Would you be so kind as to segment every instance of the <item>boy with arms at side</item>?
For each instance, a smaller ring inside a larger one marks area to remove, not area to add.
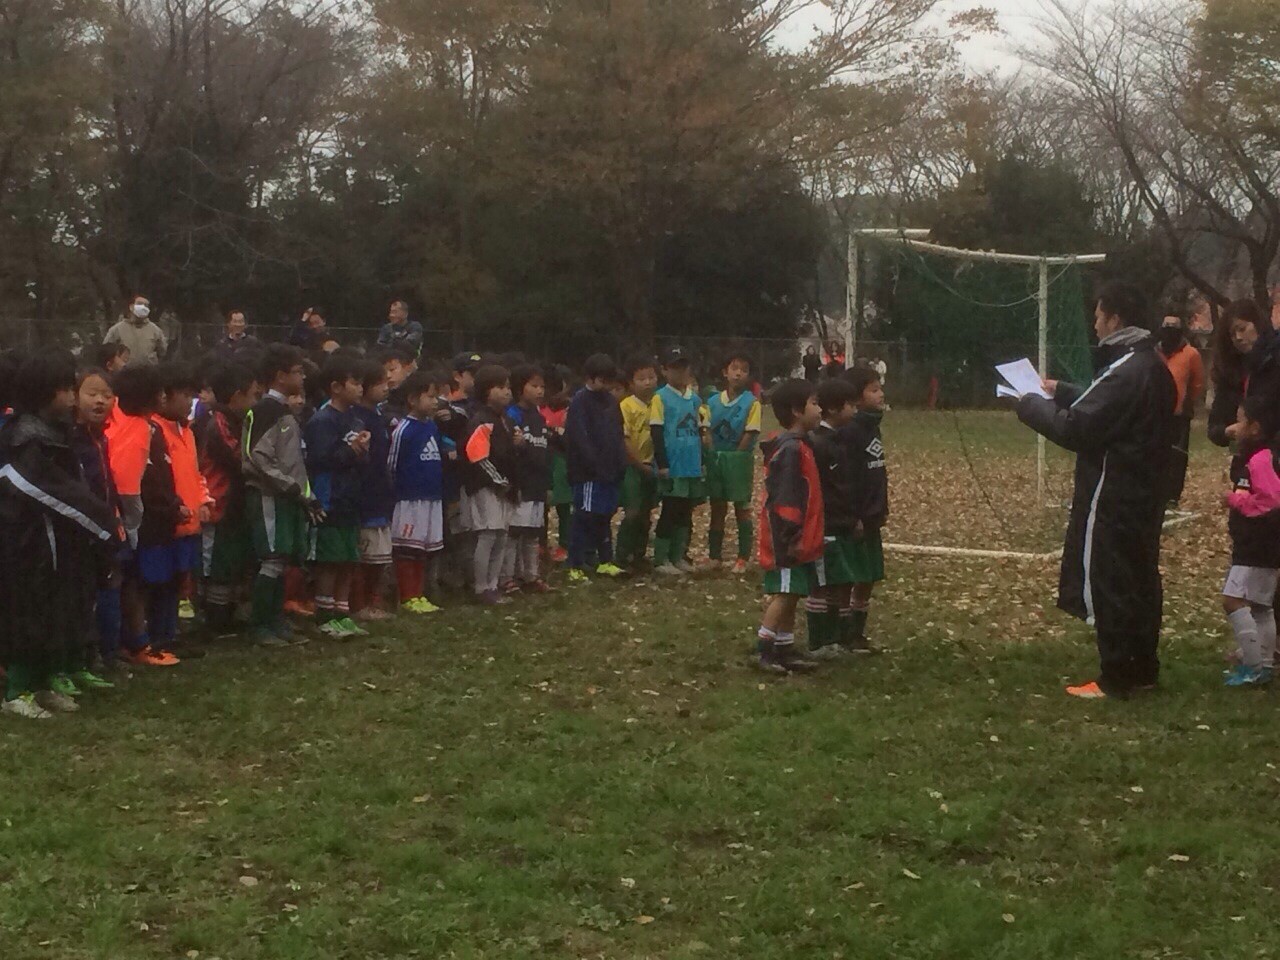
[[[877,370],[864,366],[855,366],[843,374],[851,383],[857,396],[855,418],[839,432],[847,448],[851,472],[855,523],[850,561],[853,567],[854,581],[850,609],[841,611],[841,645],[855,653],[866,654],[878,652],[866,635],[870,602],[875,585],[884,580],[884,556],[881,531],[889,515],[888,481],[881,425],[886,407],[885,393]]]
[[[842,377],[822,381],[817,388],[816,395],[823,419],[808,435],[820,478],[824,511],[824,554],[815,564],[817,582],[806,603],[809,652],[814,659],[831,659],[844,649],[841,631],[841,612],[847,608],[856,573],[854,535],[857,519],[854,513],[852,479],[848,450],[838,432],[854,419],[857,394],[853,385]]]
[[[569,551],[569,583],[587,582],[587,566],[594,559],[596,573],[614,578],[625,572],[613,563],[611,519],[617,508],[620,484],[627,465],[626,452],[620,408],[610,389],[619,379],[615,365],[608,355],[598,354],[588,358],[584,367],[585,387],[571,400],[566,418],[565,432],[567,471],[574,498]]]
[[[539,559],[546,526],[546,497],[550,482],[549,437],[547,427],[539,408],[544,398],[545,384],[542,372],[534,366],[521,364],[511,370],[511,388],[515,401],[507,411],[515,432],[523,440],[517,451],[516,487],[519,499],[512,514],[504,564],[508,593],[513,587],[543,593],[552,590],[540,573]]]
[[[653,509],[657,506],[657,473],[651,429],[650,407],[658,382],[657,364],[652,357],[634,357],[627,364],[624,374],[629,392],[620,402],[628,464],[621,491],[620,504],[625,514],[617,533],[617,563],[624,569],[633,570],[647,559]]]
[[[314,493],[325,515],[313,531],[310,557],[315,567],[315,618],[320,632],[336,640],[368,634],[350,618],[349,600],[352,581],[358,570],[360,558],[359,548],[361,484],[372,439],[354,409],[363,396],[364,363],[360,359],[339,356],[331,359],[320,374],[329,400],[304,426],[305,460]]]
[[[370,362],[363,365],[363,396],[353,409],[362,429],[370,437],[368,455],[361,463],[360,498],[360,529],[359,534],[360,566],[354,575],[351,593],[351,611],[361,620],[384,621],[392,615],[383,609],[383,583],[392,564],[392,547],[391,520],[395,502],[388,466],[391,432],[380,410],[388,397],[389,381],[382,365]]]
[[[565,365],[551,364],[544,369],[544,377],[546,400],[540,410],[549,431],[550,479],[547,503],[556,513],[557,546],[550,553],[552,562],[559,563],[567,560],[571,526],[573,494],[568,478],[565,444],[565,424],[570,401],[572,372]]]
[[[309,549],[308,519],[319,520],[324,513],[312,495],[304,458],[301,424],[289,406],[289,397],[304,395],[304,355],[298,347],[274,345],[267,349],[261,367],[261,382],[268,391],[246,414],[243,433],[242,464],[246,487],[246,511],[259,567],[252,589],[252,624],[256,641],[264,647],[287,647],[293,632],[284,617],[286,567],[301,565]]]
[[[419,370],[405,381],[404,387],[407,415],[398,423],[392,436],[388,461],[396,501],[392,519],[393,556],[401,610],[414,614],[429,614],[440,610],[429,597],[436,592],[439,558],[444,546],[444,481],[445,439],[435,418],[440,400],[442,379],[447,390],[447,377]]]
[[[692,387],[693,379],[689,361],[679,346],[665,353],[662,373],[668,382],[654,394],[650,410],[650,420],[655,460],[658,466],[658,489],[661,505],[654,544],[655,573],[672,576],[692,574],[693,569],[685,557],[690,542],[694,507],[705,495],[703,460],[704,418],[702,400]]]
[[[512,399],[508,370],[503,367],[490,364],[481,367],[475,374],[474,384],[477,407],[471,418],[472,431],[466,443],[465,498],[463,502],[463,524],[474,536],[473,570],[475,595],[488,606],[509,601],[498,590],[507,534],[516,493],[517,448],[523,441],[515,436],[506,413]]]
[[[754,476],[754,450],[761,428],[761,404],[751,391],[751,362],[746,356],[736,355],[729,358],[722,372],[726,389],[712,395],[707,403],[711,449],[708,454],[707,491],[710,503],[709,554],[712,563],[722,562],[726,519],[729,504],[733,504],[737,531],[737,558],[733,568],[735,573],[744,573],[751,555],[753,535],[751,511]]]
[[[171,644],[176,638],[176,618],[189,619],[194,617],[195,576],[201,565],[201,529],[210,516],[212,501],[199,468],[196,439],[190,425],[193,399],[202,388],[202,378],[187,364],[169,362],[160,365],[162,404],[152,421],[162,434],[173,475],[174,490],[183,506],[182,516],[174,532],[173,544],[168,556],[175,594],[173,630],[171,634],[167,625],[160,639]],[[162,576],[167,572],[159,553],[150,553],[147,569],[153,576]],[[187,645],[187,656],[203,655]],[[154,624],[151,638],[157,639]]]
[[[228,363],[214,372],[211,378],[214,395],[214,404],[197,439],[200,464],[205,483],[213,502],[209,521],[202,530],[203,573],[206,579],[204,601],[206,622],[215,635],[233,632],[236,592],[250,570],[253,555],[252,538],[246,512],[241,443],[245,415],[260,397],[257,373],[239,363]]]
[[[800,380],[787,380],[775,387],[771,405],[783,432],[762,445],[765,468],[765,492],[761,515],[759,559],[764,572],[764,591],[768,598],[758,635],[758,664],[763,671],[778,674],[815,669],[815,663],[802,657],[795,649],[794,634],[796,611],[800,598],[810,594],[817,578],[814,562],[822,557],[824,519],[821,483],[813,453],[804,436],[822,420],[813,384]]]

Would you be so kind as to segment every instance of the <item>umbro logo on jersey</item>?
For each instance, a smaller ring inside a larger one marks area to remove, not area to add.
[[[884,453],[884,449],[881,440],[876,437],[866,449],[866,453],[873,459],[879,459],[883,457]]]

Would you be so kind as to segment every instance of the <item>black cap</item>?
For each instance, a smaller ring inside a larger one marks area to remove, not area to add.
[[[482,361],[481,355],[474,352],[464,352],[455,356],[452,363],[453,368],[455,372],[461,372],[468,371],[473,372],[478,369]]]
[[[690,363],[689,359],[682,347],[677,345],[664,350],[661,358],[663,366],[672,366]]]

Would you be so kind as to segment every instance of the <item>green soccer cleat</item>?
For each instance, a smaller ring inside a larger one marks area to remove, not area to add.
[[[600,575],[616,578],[625,575],[626,571],[620,567],[612,563],[602,563],[596,567],[595,572]]]
[[[114,688],[115,684],[103,677],[97,675],[88,670],[82,670],[72,675],[72,680],[79,686],[85,689],[109,689]]]
[[[58,674],[51,679],[49,689],[56,693],[66,697],[75,697],[80,696],[82,692],[71,679],[71,677],[65,674]]]

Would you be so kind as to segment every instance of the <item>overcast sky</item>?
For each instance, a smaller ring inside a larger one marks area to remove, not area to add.
[[[1018,46],[1034,41],[1037,34],[1035,23],[1042,15],[1041,0],[942,0],[937,16],[939,21],[945,23],[946,18],[956,12],[977,6],[984,6],[996,10],[1003,34],[993,36],[982,36],[963,45],[962,50],[965,61],[976,69],[997,69],[1003,72],[1015,72],[1021,65],[1014,52]],[[789,33],[799,39],[811,32],[817,16],[807,22],[796,22]],[[1069,4],[1083,8],[1089,0],[1066,0]]]

